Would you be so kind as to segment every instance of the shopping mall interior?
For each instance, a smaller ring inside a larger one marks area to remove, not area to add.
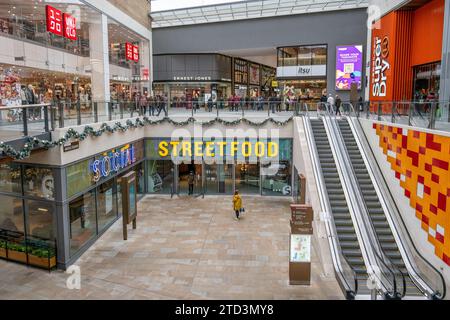
[[[0,257],[0,300],[343,300],[449,300],[450,277],[450,0],[255,1],[192,1],[186,7],[164,1],[137,1],[96,0],[58,1],[0,0]]]

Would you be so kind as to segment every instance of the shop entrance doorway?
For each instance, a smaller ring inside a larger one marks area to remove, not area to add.
[[[181,195],[185,195],[200,196],[204,194],[203,189],[203,165],[191,163],[192,164],[182,164],[178,165],[178,190],[177,194]]]
[[[225,195],[229,195],[233,194],[235,186],[234,185],[234,172],[233,165],[225,164],[205,164],[204,169],[204,188],[205,186],[204,193],[208,195],[218,195],[222,194]]]

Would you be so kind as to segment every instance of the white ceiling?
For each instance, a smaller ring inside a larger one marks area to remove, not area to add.
[[[361,8],[367,8],[369,4],[369,0],[249,0],[247,1],[240,1],[231,3],[211,5],[179,9],[155,12],[151,13],[154,28],[188,25],[239,20],[244,20],[267,17],[301,14]]]

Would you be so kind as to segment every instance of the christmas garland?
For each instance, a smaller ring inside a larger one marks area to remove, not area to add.
[[[15,160],[22,160],[30,157],[32,150],[38,147],[43,148],[47,150],[55,147],[64,145],[73,139],[83,141],[89,137],[99,137],[106,133],[125,132],[129,130],[140,128],[150,125],[155,125],[167,123],[177,126],[185,126],[194,123],[198,123],[202,125],[209,126],[218,123],[227,126],[234,126],[243,123],[253,126],[263,126],[270,122],[278,126],[284,126],[294,119],[291,117],[285,121],[280,121],[270,118],[260,122],[254,122],[244,118],[238,119],[233,121],[229,121],[218,118],[209,121],[203,122],[191,117],[185,121],[179,122],[173,120],[167,117],[163,119],[154,121],[146,117],[142,118],[144,119],[137,118],[134,123],[132,120],[127,120],[124,126],[121,122],[116,122],[112,127],[106,123],[102,124],[98,131],[92,127],[87,125],[81,133],[71,128],[66,133],[63,137],[55,141],[43,140],[33,137],[26,137],[24,146],[21,151],[15,150],[12,146],[8,145],[3,142],[0,142],[0,150],[7,156]]]

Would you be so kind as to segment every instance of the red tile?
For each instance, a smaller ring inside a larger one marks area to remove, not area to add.
[[[430,164],[425,164],[425,170],[428,172],[432,173],[432,165]]]
[[[423,212],[423,208],[422,205],[421,205],[417,203],[416,206],[416,210],[421,213]],[[428,226],[429,221],[428,216],[427,218],[424,214],[422,217],[422,221],[426,223]]]
[[[401,176],[402,175],[398,172],[396,172],[395,175],[396,178],[400,180]]]
[[[397,148],[397,153],[400,154],[402,153],[402,148],[398,147]]]
[[[419,153],[423,155],[425,155],[426,151],[427,150],[423,147],[419,147]]]
[[[437,167],[446,171],[448,171],[449,167],[449,162],[444,161],[439,159],[434,158],[432,164],[433,166]]]
[[[444,236],[437,232],[436,235],[436,239],[440,242],[444,244]]]
[[[396,165],[399,167],[401,167],[401,160],[400,159],[396,159]]]
[[[419,165],[419,154],[416,152],[414,152],[410,150],[407,151],[407,156],[411,158],[412,160],[412,162],[413,166],[418,167]]]
[[[403,149],[407,149],[408,143],[408,137],[406,136],[402,136],[402,147]]]
[[[424,177],[423,177],[419,175],[418,178],[418,182],[422,184],[424,184]]]
[[[446,212],[447,206],[447,198],[444,194],[440,193],[438,195],[438,208],[443,211]]]
[[[409,170],[406,171],[406,176],[409,178],[413,177],[412,176],[412,172]]]
[[[373,123],[373,129],[377,129],[377,124],[375,123]]]
[[[411,192],[409,190],[405,190],[405,196],[408,198],[412,197],[411,196]]]
[[[430,210],[433,214],[437,215],[437,207],[432,204],[430,204]]]
[[[393,139],[397,140],[398,135],[395,133],[393,133],[392,136]]]
[[[388,127],[388,132],[393,132],[393,127],[391,126]]]
[[[439,183],[440,179],[438,175],[434,174],[432,174],[432,178],[431,176],[432,181],[438,184],[440,183],[440,181]]]
[[[434,135],[432,134],[427,134],[426,139],[426,147],[433,150],[440,152],[441,150],[441,144],[437,143],[434,142]]]
[[[428,195],[431,195],[431,188],[427,186],[424,186],[424,193]]]
[[[413,133],[413,137],[417,139],[421,138],[420,137],[420,132],[418,131],[414,131]]]
[[[388,146],[388,150],[393,150],[392,144],[388,144],[387,148]]]
[[[387,137],[383,137],[383,142],[386,143],[388,142],[388,138]]]
[[[397,133],[402,135],[403,133],[403,129],[401,128],[397,128]]]
[[[448,256],[444,253],[443,256],[443,260],[446,264],[450,266],[450,257]]]
[[[447,197],[450,197],[450,188],[448,188],[447,191]]]

